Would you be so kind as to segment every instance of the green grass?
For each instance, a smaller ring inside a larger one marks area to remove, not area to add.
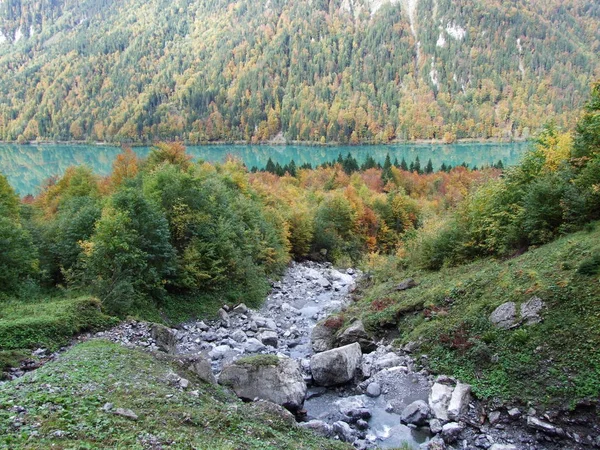
[[[374,269],[372,285],[363,287],[363,297],[346,312],[346,317],[360,316],[370,331],[381,333],[391,330],[399,334],[398,344],[416,340],[421,343],[419,352],[428,355],[430,367],[434,372],[457,376],[473,385],[474,391],[479,397],[504,401],[530,401],[548,406],[575,406],[579,401],[598,398],[600,394],[600,282],[597,272],[576,270],[585,262],[584,268],[593,264],[600,249],[600,228],[597,223],[591,230],[569,235],[508,261],[484,260],[455,268],[444,268],[438,272],[412,271],[399,268],[392,259]],[[503,302],[514,301],[518,306],[535,295],[543,299],[547,306],[542,323],[511,330],[496,330],[488,320],[490,313]],[[414,277],[420,286],[403,292],[396,292],[393,288],[400,280]]]
[[[59,359],[24,377],[0,386],[0,448],[38,449],[57,448],[89,449],[93,448],[130,449],[156,448],[160,445],[174,449],[347,449],[352,448],[338,442],[319,438],[290,424],[289,419],[265,410],[256,404],[244,404],[220,388],[208,385],[170,363],[157,360],[152,355],[104,341],[96,340],[77,345],[64,354]],[[131,409],[139,418],[135,421],[106,412],[102,408],[105,403],[112,403],[115,408]],[[176,371],[190,380],[190,387],[183,391],[168,382],[167,373]],[[17,406],[27,410],[21,414],[14,411]]]
[[[274,366],[278,365],[280,360],[277,356],[273,355],[253,355],[255,356],[250,356],[239,359],[235,361],[235,364],[240,365],[249,365],[255,367]]]
[[[89,297],[81,297],[70,299],[53,299],[30,302],[15,301],[2,304],[0,311],[0,349],[5,350],[31,349],[37,347],[42,347],[54,350],[67,343],[73,335],[86,331],[104,328],[116,324],[117,320],[102,313],[99,300]]]

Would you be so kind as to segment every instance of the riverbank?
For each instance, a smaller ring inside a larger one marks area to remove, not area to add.
[[[38,407],[30,387],[47,377],[76,362],[79,376],[63,385],[61,392],[77,392],[84,399],[76,404],[63,405],[64,414],[71,416],[83,404],[95,403],[88,413],[110,418],[112,426],[127,419],[123,438],[132,440],[131,428],[144,435],[157,416],[155,408],[170,417],[183,406],[184,399],[190,398],[220,410],[219,401],[233,402],[228,393],[210,385],[217,379],[247,401],[257,398],[289,406],[289,396],[301,395],[295,410],[299,426],[285,410],[268,408],[277,419],[259,433],[272,432],[274,449],[289,439],[300,439],[293,448],[347,448],[335,440],[352,444],[354,448],[390,448],[427,449],[480,448],[532,450],[585,449],[600,433],[586,415],[565,413],[558,415],[517,405],[492,405],[468,394],[471,387],[456,379],[434,375],[425,368],[429,357],[413,353],[414,345],[402,347],[391,345],[391,339],[372,340],[358,321],[345,328],[334,313],[341,310],[348,314],[361,299],[352,294],[361,275],[351,269],[343,273],[326,264],[293,263],[281,281],[275,283],[264,305],[257,312],[242,305],[224,307],[216,320],[187,322],[172,330],[142,322],[126,322],[107,331],[81,336],[84,342],[57,356],[47,366],[3,386],[0,393],[10,393],[13,386],[21,386],[20,403],[12,406],[12,427],[24,430],[31,419],[40,420],[45,433],[28,439],[41,442],[59,438],[64,445],[77,436],[71,429],[48,432],[47,422],[38,416]],[[91,359],[109,352],[111,379],[127,390],[142,388],[135,403],[102,391],[105,387],[94,389],[91,394],[80,391],[82,380],[97,383],[96,372],[99,368],[90,366]],[[350,360],[327,359],[329,354],[344,353],[354,345],[364,350],[346,383],[330,385],[317,372],[316,354],[328,361],[327,377],[337,377]],[[265,403],[256,401],[244,407],[244,427],[255,428],[257,412]],[[171,421],[160,425],[150,434],[169,440],[180,425]],[[239,434],[226,438],[211,428],[209,434],[213,448],[222,448],[223,442],[238,442]],[[147,399],[146,388],[155,393],[153,399],[167,398],[166,404],[156,407]],[[247,374],[233,379],[227,374],[232,368]],[[242,404],[225,414],[229,423]],[[439,393],[447,391],[449,396],[445,403]],[[286,424],[290,432],[284,432],[277,422]],[[280,361],[286,361],[285,370],[279,372]],[[311,430],[312,435],[301,434],[301,428]],[[240,448],[255,448],[239,443]],[[141,350],[149,356],[137,354]]]
[[[464,144],[503,144],[525,142],[530,141],[529,137],[520,137],[518,138],[464,138],[447,141],[443,139],[430,139],[396,140],[385,142],[364,141],[355,144],[335,142],[303,141],[280,139],[254,142],[248,141],[215,141],[193,142],[184,141],[183,144],[187,146],[224,146],[231,145],[248,146],[252,145],[261,146],[295,146],[318,147],[350,146],[354,147],[384,145],[384,146],[403,145],[441,145]],[[63,145],[113,147],[148,147],[159,141],[137,142],[117,142],[93,141],[72,141],[50,140],[37,140],[35,141],[20,142],[14,141],[0,141],[0,145]]]

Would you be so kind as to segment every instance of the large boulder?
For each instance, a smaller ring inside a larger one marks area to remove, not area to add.
[[[520,309],[521,317],[525,321],[527,325],[535,324],[541,322],[542,318],[541,318],[540,314],[545,305],[542,299],[536,296],[534,296],[526,302],[521,305]]]
[[[321,436],[329,438],[333,435],[333,427],[325,422],[318,420],[310,420],[309,422],[299,423],[299,427],[310,430],[314,433]]]
[[[231,387],[239,398],[249,400],[260,399],[269,401],[282,406],[292,411],[296,411],[302,407],[307,389],[298,362],[286,357],[278,357],[271,355],[261,355],[252,357],[242,358],[223,368],[219,378],[219,384]]]
[[[436,382],[432,387],[429,396],[428,402],[434,417],[445,422],[449,419],[448,414],[448,406],[451,399],[454,386],[444,382]]]
[[[335,329],[327,325],[327,320],[325,320],[316,324],[312,330],[311,335],[311,344],[312,348],[315,353],[323,352],[331,349],[334,347],[335,333]]]
[[[163,351],[170,354],[174,354],[176,350],[176,337],[174,333],[168,328],[162,325],[153,323],[151,326],[150,331],[152,339],[154,339],[157,346],[159,350]]]
[[[418,400],[408,405],[402,412],[401,415],[401,420],[403,423],[416,425],[421,426],[426,424],[430,413],[430,409],[428,405],[424,400]]]
[[[195,374],[202,380],[207,383],[215,385],[218,384],[212,370],[210,362],[201,356],[199,355],[189,356],[188,358],[186,366],[187,369]]]
[[[153,323],[150,327],[150,335],[156,344],[159,350],[170,354],[176,353],[175,352],[177,344],[177,339],[172,331],[168,328],[163,325],[157,323]]]
[[[452,393],[452,395],[448,407],[448,418],[451,420],[457,420],[467,411],[470,400],[471,385],[458,382]]]
[[[489,318],[493,325],[499,328],[504,329],[508,329],[512,327],[515,323],[516,319],[516,306],[514,302],[507,302],[497,307],[492,313]]]
[[[361,347],[357,342],[349,345],[330,350],[313,355],[310,360],[310,367],[315,383],[322,386],[331,386],[343,384],[352,380],[361,361],[362,355]]]
[[[351,323],[349,327],[342,331],[339,335],[337,341],[338,345],[343,346],[354,343],[359,343],[363,353],[369,353],[376,350],[377,346],[367,333],[361,320],[356,320]]]
[[[405,280],[404,280],[398,284],[395,288],[396,291],[402,291],[410,289],[415,287],[418,286],[414,279],[410,278]]]

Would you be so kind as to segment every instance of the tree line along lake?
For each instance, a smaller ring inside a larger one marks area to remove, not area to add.
[[[188,152],[195,160],[204,160],[210,162],[223,162],[228,155],[241,159],[248,168],[263,169],[270,158],[275,164],[286,165],[293,160],[297,166],[308,163],[315,167],[326,162],[334,161],[341,153],[344,157],[349,153],[361,164],[369,155],[382,165],[388,153],[393,160],[404,160],[409,164],[419,158],[422,167],[431,159],[434,170],[438,170],[442,164],[453,166],[465,164],[470,167],[491,165],[501,161],[505,167],[518,163],[522,155],[530,144],[526,142],[500,143],[487,143],[428,144],[413,144],[345,146],[259,145],[211,145],[186,147]],[[36,194],[46,179],[55,176],[61,176],[69,166],[86,165],[99,175],[108,174],[117,155],[122,152],[122,148],[103,145],[77,145],[55,144],[27,145],[0,144],[0,172],[6,176],[11,184],[20,195]],[[132,149],[141,157],[148,156],[150,147],[136,147]]]

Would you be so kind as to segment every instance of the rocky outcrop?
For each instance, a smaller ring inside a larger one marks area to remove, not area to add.
[[[443,421],[454,420],[458,420],[467,410],[470,400],[471,385],[457,382],[453,379],[445,376],[439,376],[433,386],[429,396],[429,406],[435,418]]]
[[[404,280],[398,284],[395,288],[396,291],[402,291],[410,289],[415,287],[418,286],[414,279],[410,278],[405,280]]]
[[[497,327],[503,329],[508,329],[523,323],[527,325],[532,325],[543,321],[540,314],[545,306],[543,300],[536,296],[534,296],[520,306],[520,323],[517,318],[517,309],[514,302],[507,302],[497,307],[492,313],[489,318],[492,323]]]
[[[280,358],[272,356],[242,358],[229,365],[225,366],[219,377],[219,384],[231,387],[239,398],[248,400],[263,399],[285,407],[292,411],[298,410],[303,404],[307,388],[297,362],[289,358]]]
[[[534,296],[526,302],[521,305],[520,310],[521,316],[527,325],[532,325],[541,322],[542,319],[540,315],[541,311],[545,307],[545,303],[538,296]]]
[[[505,329],[509,329],[515,324],[516,320],[516,306],[514,302],[507,302],[497,307],[492,313],[489,318],[493,325],[498,328]]]
[[[330,350],[313,355],[310,360],[310,367],[313,379],[317,385],[324,386],[332,386],[347,383],[353,379],[361,361],[362,353],[359,343],[355,343],[346,346]]]

